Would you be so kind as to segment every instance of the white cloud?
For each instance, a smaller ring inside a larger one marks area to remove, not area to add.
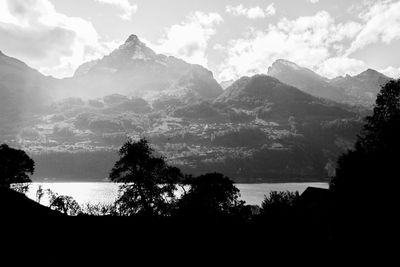
[[[91,23],[81,18],[73,17],[69,17],[56,11],[52,3],[47,0],[0,0],[0,47],[5,53],[16,57],[26,62],[30,65],[46,74],[53,75],[57,77],[63,77],[72,75],[75,68],[80,65],[83,61],[89,60],[107,52],[109,48],[105,45],[100,43],[98,34]]]
[[[363,61],[351,58],[346,57],[335,57],[329,58],[323,62],[318,68],[319,72],[327,77],[331,78],[340,76],[346,74],[352,75],[356,75],[367,69],[366,65]]]
[[[155,44],[149,44],[149,46],[159,53],[171,55],[181,58],[193,64],[200,64],[207,67],[207,61],[206,52],[209,40],[216,32],[216,26],[223,21],[222,17],[217,13],[211,13],[207,14],[200,12],[195,12],[188,16],[186,20],[182,23],[173,25],[166,30],[166,35]]]
[[[114,6],[124,12],[120,16],[121,18],[125,20],[130,20],[133,14],[137,12],[138,6],[135,4],[131,4],[129,0],[94,0],[96,1],[105,4],[113,5]]]
[[[272,3],[264,9],[258,6],[254,7],[247,8],[245,7],[241,4],[237,6],[226,6],[226,12],[235,16],[244,16],[250,19],[264,18],[270,16],[272,16],[276,14],[276,10],[273,3]]]
[[[250,31],[246,36],[240,39],[230,41],[227,47],[227,58],[219,68],[221,72],[219,79],[223,80],[227,80],[245,75],[252,75],[258,73],[265,73],[268,67],[277,59],[282,58],[293,61],[301,65],[312,69],[324,75],[331,76],[335,76],[345,72],[354,70],[362,66],[362,62],[349,58],[341,56],[343,49],[343,42],[354,37],[361,29],[361,25],[354,22],[336,24],[334,20],[327,11],[321,11],[312,16],[308,16],[300,17],[294,20],[290,20],[286,18],[281,19],[276,25],[269,25],[265,31],[257,30]],[[331,58],[336,58],[329,61],[326,61]],[[335,63],[330,66],[329,63]]]
[[[351,45],[346,54],[349,55],[354,52],[370,44],[380,42],[386,43],[390,43],[391,41],[400,39],[400,2],[381,1],[371,6],[368,6],[368,9],[359,15],[360,19],[364,21],[365,24],[362,30],[357,36]]]
[[[395,68],[395,67],[390,66],[385,69],[379,71],[389,77],[398,79],[399,77],[400,79],[400,66],[399,68]]]
[[[320,1],[318,0],[307,0],[307,2],[314,4],[318,3]]]

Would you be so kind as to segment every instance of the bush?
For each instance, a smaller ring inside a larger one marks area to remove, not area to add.
[[[298,191],[292,192],[286,191],[284,192],[272,191],[268,197],[266,195],[264,200],[261,205],[260,214],[264,216],[277,216],[286,215],[292,211],[298,201],[300,196]]]

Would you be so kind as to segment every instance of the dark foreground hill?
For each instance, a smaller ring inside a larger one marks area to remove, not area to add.
[[[98,251],[112,244],[118,247],[118,253],[111,253],[115,261],[132,261],[131,257],[138,258],[144,253],[153,254],[168,253],[171,258],[177,252],[180,258],[187,256],[194,257],[201,255],[208,258],[212,256],[229,260],[232,256],[233,251],[242,255],[265,253],[264,249],[271,249],[282,252],[297,251],[305,243],[309,245],[309,249],[315,249],[324,244],[324,248],[331,246],[329,230],[323,231],[316,227],[324,227],[320,223],[324,224],[326,218],[321,217],[322,221],[309,220],[300,214],[292,213],[288,214],[280,211],[267,220],[254,216],[254,220],[248,219],[244,220],[234,216],[210,218],[196,217],[195,221],[188,217],[176,217],[168,218],[135,216],[129,217],[61,216],[57,213],[32,201],[27,201],[23,195],[8,189],[0,189],[0,210],[3,224],[9,232],[2,234],[3,242],[7,239],[7,246],[11,247],[22,242],[34,242],[33,251],[46,249],[47,255],[40,256],[44,263],[53,255],[58,255],[67,249],[75,249],[73,257],[86,256],[92,256],[94,261],[102,259],[104,255],[100,256]],[[311,201],[306,199],[299,207],[299,212],[306,210],[315,215],[315,209],[309,209]],[[129,253],[129,258],[121,257],[121,253]],[[307,231],[311,229],[317,230],[313,234]],[[89,250],[96,253],[88,255]]]
[[[269,217],[240,222],[228,218],[215,221],[193,221],[184,219],[133,217],[102,217],[80,216],[76,217],[56,216],[51,213],[42,213],[26,202],[18,209],[29,213],[20,213],[19,217],[2,216],[2,260],[8,259],[20,263],[55,263],[61,260],[65,263],[83,262],[116,264],[143,261],[147,263],[162,263],[180,261],[212,262],[237,263],[242,260],[247,264],[256,264],[268,258],[268,262],[281,261],[285,257],[294,257],[294,263],[305,260],[309,262],[329,260],[330,263],[350,257],[359,259],[359,251],[378,253],[378,244],[368,236],[362,236],[334,226],[338,222],[328,191],[311,188],[305,191],[296,209],[289,212],[282,207],[276,206]],[[16,194],[9,192],[0,199],[0,208],[16,200]],[[22,255],[19,248],[25,247],[29,248]],[[380,229],[368,229],[376,233]],[[284,264],[292,261],[285,259]]]
[[[41,205],[22,194],[8,188],[2,187],[0,185],[0,211],[1,217],[5,219],[3,222],[16,220],[21,217],[31,218],[35,218],[40,220],[44,220],[46,218],[53,218],[62,216],[59,212],[51,210],[47,207]]]

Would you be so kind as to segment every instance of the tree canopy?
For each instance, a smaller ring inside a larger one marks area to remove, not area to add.
[[[29,175],[32,175],[34,172],[34,161],[22,150],[11,148],[7,144],[2,144],[0,147],[0,186],[10,187],[11,184],[18,183],[22,183],[31,182]]]
[[[372,115],[366,118],[366,123],[355,144],[355,148],[342,155],[339,159],[335,177],[331,180],[331,190],[347,200],[351,199],[354,201],[380,201],[384,199],[375,196],[385,194],[386,198],[390,195],[389,191],[395,188],[398,183],[398,179],[400,172],[398,167],[400,152],[400,80],[396,81],[391,81],[384,86],[378,95]]]
[[[187,183],[191,186],[187,193],[182,196],[179,205],[179,212],[183,213],[187,215],[208,217],[210,216],[227,215],[235,212],[234,209],[239,208],[244,205],[244,202],[239,200],[240,192],[229,178],[219,173],[209,173],[192,179]]]
[[[119,152],[120,158],[115,164],[110,174],[110,179],[115,182],[124,183],[120,187],[120,196],[117,202],[119,209],[123,215],[129,215],[141,213],[147,215],[162,215],[168,213],[175,201],[175,197],[176,187],[179,181],[183,176],[179,169],[168,165],[162,156],[157,156],[146,139],[143,138],[138,141],[134,141],[130,140],[123,145]]]

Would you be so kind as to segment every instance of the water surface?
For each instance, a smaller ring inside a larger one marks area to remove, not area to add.
[[[80,204],[90,203],[95,204],[99,203],[110,204],[114,202],[118,195],[118,185],[113,183],[104,183],[32,183],[27,194],[29,198],[36,200],[36,192],[40,185],[44,189],[49,189],[60,195],[67,195],[72,197]],[[265,195],[269,195],[270,191],[289,191],[293,192],[297,191],[301,194],[308,186],[323,188],[328,188],[328,183],[274,183],[272,184],[266,183],[260,184],[235,184],[240,191],[242,200],[246,201],[247,204],[256,205],[261,205]],[[46,200],[44,197],[43,199],[44,203]]]

